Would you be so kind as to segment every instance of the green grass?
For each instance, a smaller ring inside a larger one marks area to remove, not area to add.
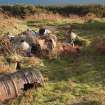
[[[48,78],[48,82],[46,82],[44,87],[42,88],[36,89],[38,90],[33,89],[26,92],[21,96],[14,100],[10,101],[4,105],[105,105],[104,96],[105,98],[105,55],[101,55],[95,52],[94,48],[91,47],[91,45],[87,47],[83,49],[83,50],[79,56],[65,57],[52,60],[43,59],[44,66],[38,66],[37,69],[39,69],[46,78]],[[99,29],[96,27],[100,26],[104,27],[104,23],[100,22],[99,24],[95,23],[92,26],[90,25],[94,23],[82,24],[79,25],[75,23],[71,23],[75,26],[76,26],[74,31],[80,36],[92,42],[93,41],[97,38],[103,38],[104,36],[105,31],[104,30],[100,28]],[[62,39],[65,29],[62,27],[65,27],[69,22],[63,22],[59,23],[56,24],[54,23],[52,24],[59,29],[56,30],[60,31],[56,34],[59,35]],[[43,25],[47,22],[45,21],[34,21],[27,23],[30,24],[37,24],[38,26]],[[81,27],[86,27],[84,28],[79,28]],[[93,27],[94,28],[89,28],[89,27]]]
[[[64,25],[69,23],[68,19],[63,19],[62,21],[58,19],[59,20],[51,20],[51,21],[44,19],[40,20],[33,20],[27,21],[27,25],[31,27],[37,27],[49,25],[53,26]]]

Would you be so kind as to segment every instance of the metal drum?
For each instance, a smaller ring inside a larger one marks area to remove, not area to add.
[[[12,99],[20,95],[25,91],[29,89],[34,87],[35,88],[40,87],[44,85],[44,80],[42,75],[39,71],[35,70],[25,70],[23,71],[17,71],[17,72],[5,75],[1,75],[0,78],[0,101],[4,101],[7,100]]]

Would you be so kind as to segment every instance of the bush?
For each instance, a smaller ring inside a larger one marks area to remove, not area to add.
[[[13,15],[18,16],[30,14],[41,13],[47,13],[52,12],[50,13],[54,12],[52,13],[58,13],[64,16],[69,16],[71,14],[77,14],[75,15],[83,16],[89,13],[92,13],[96,15],[96,16],[103,17],[105,16],[105,6],[101,5],[97,5],[97,4],[95,5],[76,5],[60,6],[42,6],[26,5],[11,5],[13,6],[9,5],[6,5],[0,6],[0,8],[4,10],[6,12],[8,12]]]
[[[56,7],[52,6],[51,8],[51,6],[47,7],[45,7],[47,10],[52,11],[55,13],[59,13],[66,16],[69,16],[69,14],[76,14],[81,16],[82,14],[82,16],[88,14],[88,13],[92,13],[96,14],[96,15],[101,17],[104,16],[105,12],[105,6],[99,5],[70,5],[68,6],[60,7]]]

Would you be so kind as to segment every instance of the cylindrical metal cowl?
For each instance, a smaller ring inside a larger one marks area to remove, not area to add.
[[[18,71],[14,73],[3,75],[0,76],[0,101],[4,101],[7,100],[12,99],[22,94],[23,91],[29,89],[33,87],[38,88],[36,87],[40,87],[44,85],[44,80],[42,75],[39,71],[35,70],[25,70],[23,71]]]

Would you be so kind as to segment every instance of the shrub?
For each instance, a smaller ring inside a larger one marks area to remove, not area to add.
[[[10,5],[6,5],[0,6],[0,8],[4,10],[4,11],[16,16],[21,16],[29,14],[42,13],[55,13],[53,14],[57,13],[60,14],[64,16],[69,16],[71,14],[76,14],[80,16],[83,16],[89,13],[92,13],[96,15],[97,16],[101,17],[105,16],[105,6],[101,5],[97,5],[98,4],[94,5],[76,5],[60,6],[42,6],[26,5],[12,5],[12,6]]]

